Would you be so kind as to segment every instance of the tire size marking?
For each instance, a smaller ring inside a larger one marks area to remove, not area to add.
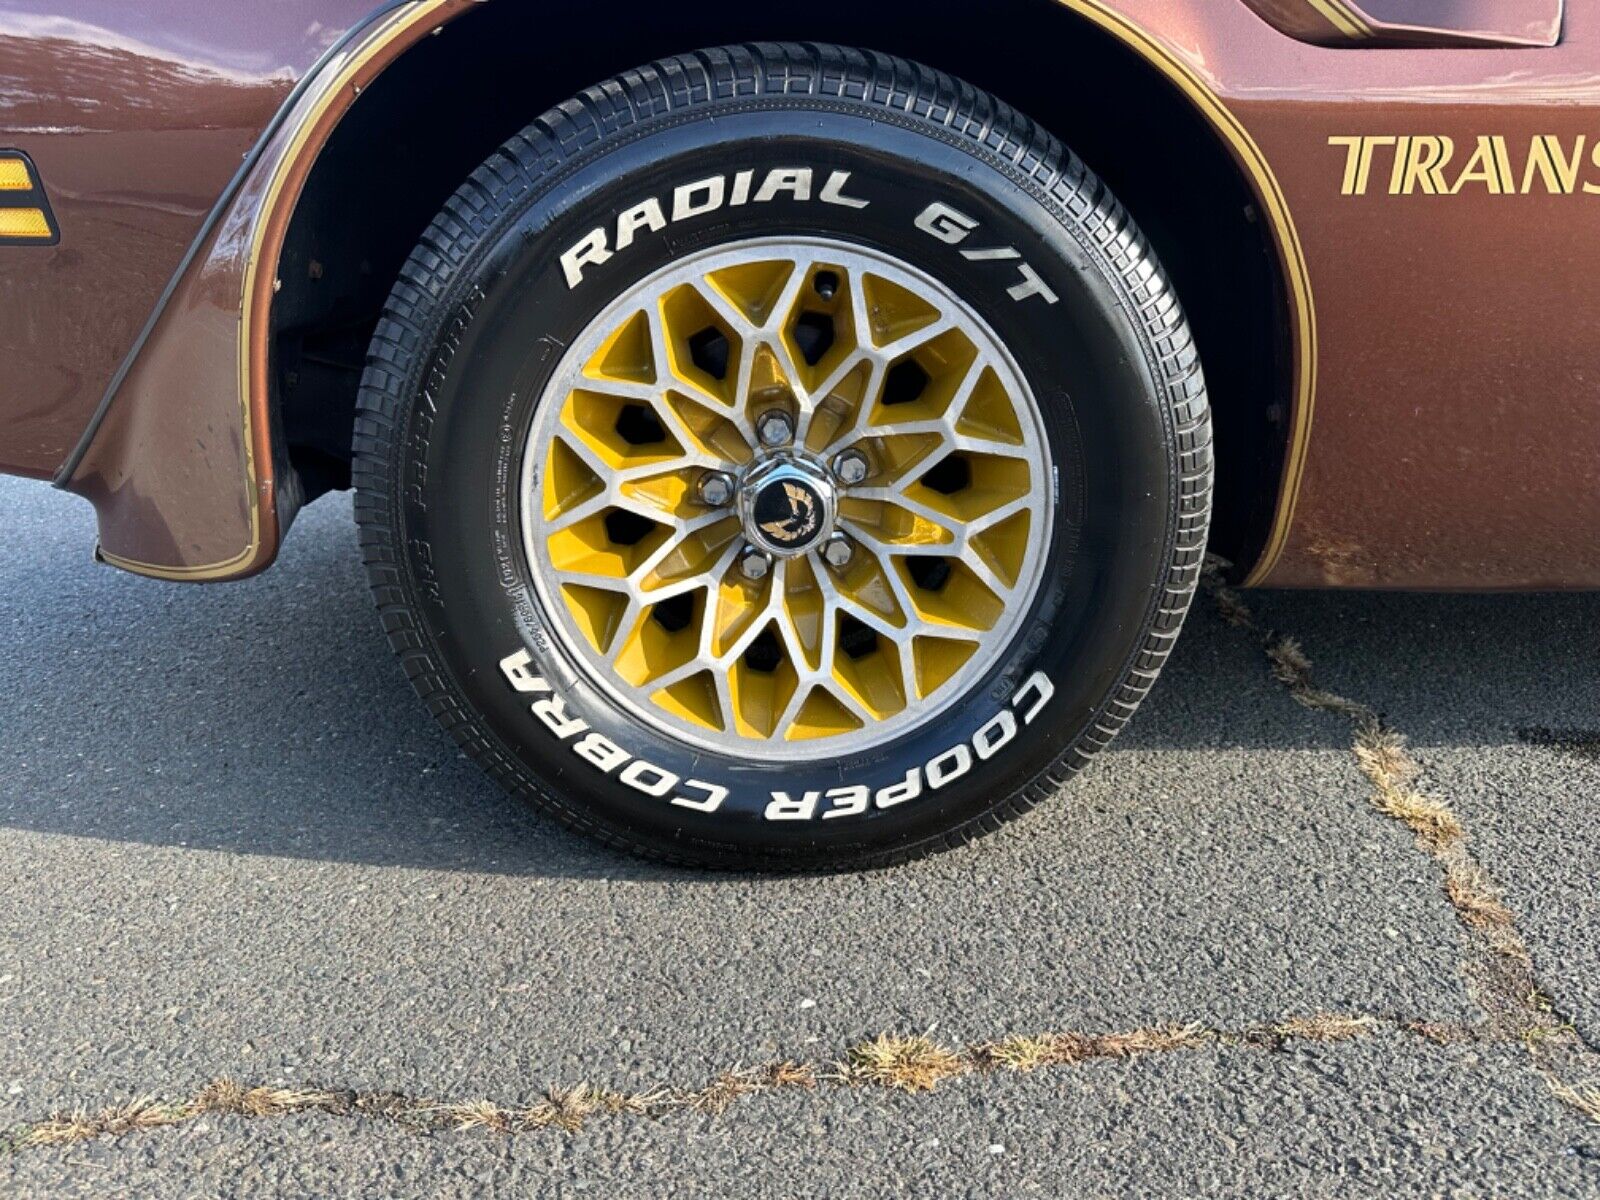
[[[976,763],[989,760],[1015,738],[1020,729],[1032,724],[1055,693],[1052,682],[1042,671],[1035,671],[1010,697],[1009,706],[999,710],[966,742],[957,743],[906,772],[903,779],[875,790],[861,784],[847,784],[821,791],[806,791],[795,797],[783,790],[772,790],[762,814],[769,821],[800,821],[865,815],[871,808],[888,809],[937,791],[967,774]],[[566,701],[534,667],[529,650],[520,648],[499,661],[500,672],[518,695],[535,697],[529,709],[542,725],[587,765],[652,798],[670,798],[670,804],[705,813],[715,813],[731,793],[726,786],[682,777],[635,755],[591,728],[586,720],[568,711]]]
[[[722,208],[767,203],[783,196],[797,202],[811,202],[816,175],[811,167],[781,167],[768,170],[757,186],[753,169],[738,170],[730,176],[714,175],[677,186],[668,197],[649,197],[619,213],[612,231],[603,226],[592,229],[559,256],[569,291],[583,282],[585,266],[599,266],[632,245],[640,233],[658,233],[674,223],[706,215]],[[847,194],[850,171],[832,170],[814,194],[817,202],[853,209],[866,208],[870,201]]]

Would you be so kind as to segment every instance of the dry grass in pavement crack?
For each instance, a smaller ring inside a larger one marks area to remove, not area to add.
[[[1468,850],[1468,830],[1450,805],[1415,786],[1422,772],[1403,738],[1369,705],[1320,687],[1314,679],[1311,660],[1297,640],[1261,626],[1243,599],[1222,581],[1223,563],[1211,559],[1202,583],[1225,622],[1259,639],[1273,678],[1303,707],[1345,718],[1353,729],[1351,749],[1357,766],[1370,786],[1371,807],[1406,826],[1441,870],[1441,887],[1459,920],[1469,956],[1463,965],[1471,992],[1497,1034],[1520,1039],[1557,1098],[1598,1123],[1600,1114],[1600,1051],[1585,1044],[1537,980],[1530,953],[1499,887]],[[1430,1037],[1426,1024],[1410,1023],[1407,1030]],[[1581,1084],[1566,1081],[1581,1076]]]
[[[1183,1025],[1166,1025],[1119,1033],[1092,1035],[1068,1033],[1031,1036],[1017,1035],[976,1047],[972,1054],[978,1065],[1024,1072],[1042,1067],[1071,1065],[1096,1059],[1124,1059],[1196,1048],[1212,1041],[1224,1042],[1248,1040],[1249,1032],[1234,1036],[1194,1023]]]
[[[348,1093],[273,1087],[244,1087],[228,1079],[211,1083],[187,1100],[172,1102],[148,1095],[92,1113],[59,1114],[25,1128],[13,1141],[16,1146],[44,1146],[65,1144],[185,1123],[209,1113],[258,1117],[271,1117],[312,1110],[339,1111],[348,1108]]]
[[[722,1073],[708,1085],[696,1091],[677,1096],[664,1092],[662,1098],[701,1112],[719,1116],[742,1098],[763,1092],[786,1088],[814,1089],[817,1084],[816,1067],[786,1060],[758,1068],[739,1068]]]
[[[1383,1027],[1374,1017],[1321,1013],[1228,1031],[1196,1023],[1163,1025],[1104,1033],[1060,1032],[1012,1036],[968,1046],[947,1046],[927,1035],[884,1034],[849,1046],[839,1060],[826,1063],[783,1061],[722,1071],[701,1087],[659,1087],[644,1092],[625,1092],[584,1085],[551,1089],[531,1104],[503,1104],[484,1098],[442,1101],[389,1092],[251,1086],[219,1079],[183,1100],[146,1096],[95,1111],[64,1112],[18,1127],[0,1139],[0,1149],[13,1153],[186,1124],[210,1114],[262,1118],[314,1113],[389,1122],[420,1132],[456,1131],[511,1135],[541,1130],[578,1131],[599,1118],[661,1118],[678,1111],[718,1116],[749,1097],[785,1090],[848,1089],[927,1093],[952,1078],[1069,1067],[1094,1061],[1123,1061],[1219,1045],[1283,1049],[1293,1043],[1333,1042],[1367,1035]]]
[[[1600,1085],[1588,1084],[1572,1086],[1551,1078],[1550,1085],[1553,1093],[1561,1100],[1585,1115],[1594,1122],[1600,1123]]]
[[[961,1053],[938,1044],[924,1034],[905,1037],[883,1034],[874,1039],[860,1043],[849,1050],[840,1072],[846,1081],[910,1092],[932,1091],[942,1080],[963,1074],[972,1069],[971,1061]]]

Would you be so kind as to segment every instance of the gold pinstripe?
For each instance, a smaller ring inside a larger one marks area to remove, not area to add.
[[[1359,40],[1364,40],[1372,36],[1372,31],[1360,14],[1355,11],[1343,0],[1306,0],[1307,4],[1343,34],[1348,37]]]

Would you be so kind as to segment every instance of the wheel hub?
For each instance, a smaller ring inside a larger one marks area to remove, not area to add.
[[[757,461],[741,480],[738,496],[738,509],[744,536],[751,544],[777,557],[792,558],[805,554],[826,539],[833,531],[837,508],[835,488],[826,471],[819,465],[793,455],[781,454]]]

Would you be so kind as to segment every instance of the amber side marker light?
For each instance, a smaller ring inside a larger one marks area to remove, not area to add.
[[[59,229],[33,162],[19,150],[0,150],[0,246],[13,245],[43,246],[56,244],[60,239]]]

